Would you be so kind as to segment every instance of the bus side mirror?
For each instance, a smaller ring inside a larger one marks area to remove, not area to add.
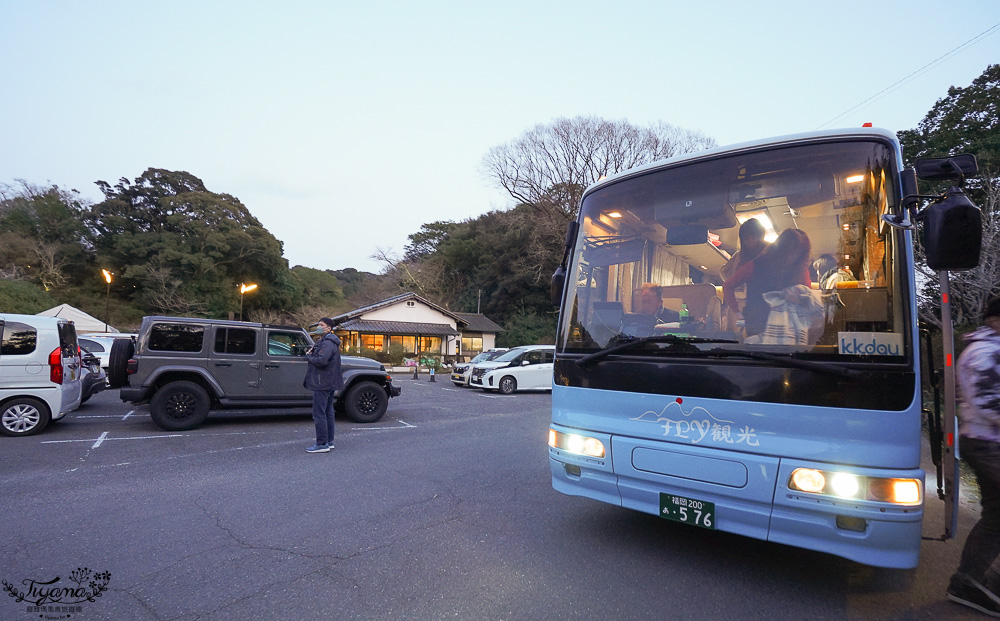
[[[902,196],[903,194],[902,206],[904,214],[910,207],[915,207],[919,200],[919,196],[917,174],[915,168],[909,168],[901,171],[900,177],[902,185]]]
[[[973,154],[963,154],[938,158],[919,158],[914,163],[916,174],[922,180],[938,180],[959,178],[964,181],[964,177],[974,175],[978,172],[977,160]]]
[[[979,263],[982,240],[982,212],[965,194],[963,188],[966,176],[977,174],[978,166],[975,156],[970,153],[939,158],[921,158],[914,161],[915,175],[921,179],[930,180],[956,179],[958,183],[948,189],[946,193],[918,214],[917,219],[923,222],[922,238],[928,267],[935,271],[952,271],[974,269]],[[904,191],[908,182],[904,174]]]
[[[565,282],[565,267],[561,265],[556,269],[551,278],[550,287],[550,297],[553,306],[558,308],[561,304],[561,300]]]
[[[975,205],[971,201],[959,187],[953,186],[947,192],[943,199],[927,207],[921,215],[923,223],[923,243],[928,267],[935,271],[953,271],[973,269],[979,265],[982,237],[982,215],[980,209]]]

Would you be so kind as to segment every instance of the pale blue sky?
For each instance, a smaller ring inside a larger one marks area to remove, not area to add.
[[[0,184],[18,179],[76,189],[95,203],[103,198],[93,181],[136,177],[149,167],[188,171],[202,179],[211,191],[236,195],[283,245],[290,264],[326,269],[380,270],[371,256],[378,246],[401,254],[408,235],[429,221],[466,219],[512,203],[478,171],[487,150],[553,118],[592,115],[643,125],[659,121],[702,132],[725,144],[828,127],[855,127],[867,122],[895,131],[914,128],[949,86],[967,86],[991,64],[1000,62],[1000,28],[828,126],[830,121],[1000,22],[1000,0],[787,2],[779,1],[472,2],[468,1],[380,2],[45,1],[0,0],[0,123]]]

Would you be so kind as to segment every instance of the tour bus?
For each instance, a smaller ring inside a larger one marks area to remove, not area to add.
[[[553,488],[565,494],[582,496],[692,525],[829,553],[874,566],[909,569],[918,565],[926,474],[921,468],[921,376],[913,250],[914,222],[927,214],[915,212],[917,171],[903,171],[899,143],[890,131],[869,128],[818,132],[719,148],[665,160],[603,179],[583,192],[578,219],[569,227],[564,263],[553,277],[553,302],[561,302],[554,370],[549,455]],[[938,270],[974,268],[980,249],[971,237],[939,241],[957,230],[937,219],[926,243],[928,256],[975,252],[975,260],[939,258]],[[968,165],[936,159],[925,178],[962,175]],[[756,259],[740,244],[742,229],[758,234]],[[659,299],[654,312],[641,301],[647,294]]]

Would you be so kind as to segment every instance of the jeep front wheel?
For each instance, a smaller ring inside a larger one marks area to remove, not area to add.
[[[371,423],[380,420],[387,409],[388,399],[384,388],[377,383],[370,381],[363,381],[354,385],[347,391],[344,404],[347,415],[355,422],[364,423]]]
[[[198,384],[188,381],[176,381],[167,384],[156,391],[150,402],[150,413],[153,420],[158,426],[167,431],[179,431],[192,429],[200,425],[207,417],[210,407],[210,400],[206,391]]]

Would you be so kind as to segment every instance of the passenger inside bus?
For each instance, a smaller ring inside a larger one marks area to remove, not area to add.
[[[721,277],[725,280],[730,279],[741,264],[751,261],[759,255],[768,244],[765,240],[766,228],[757,218],[750,218],[740,226],[738,236],[740,247],[733,255],[729,261],[724,264],[720,271]]]
[[[635,313],[654,318],[656,323],[666,323],[677,322],[681,319],[679,312],[664,307],[662,289],[660,286],[653,283],[645,283],[636,291],[633,299],[636,301],[635,306]]]
[[[750,337],[763,334],[772,308],[763,295],[768,292],[780,292],[797,285],[802,285],[808,290],[811,284],[811,279],[809,274],[811,246],[808,235],[799,229],[789,228],[782,232],[777,240],[752,261],[742,264],[730,278],[724,282],[724,300],[729,308],[737,308],[735,289],[743,284],[747,284],[747,297],[742,313],[746,335]],[[797,293],[794,299],[785,299],[788,303],[797,304],[803,301]]]
[[[766,248],[769,243],[765,241],[766,229],[758,218],[750,218],[740,226],[738,234],[739,248],[732,256],[720,269],[720,275],[724,282],[732,277],[741,264],[750,262],[755,258]],[[725,315],[725,324],[729,330],[735,331],[739,316],[742,311],[742,304],[745,299],[745,286],[740,286],[736,293],[737,302],[727,308]]]

